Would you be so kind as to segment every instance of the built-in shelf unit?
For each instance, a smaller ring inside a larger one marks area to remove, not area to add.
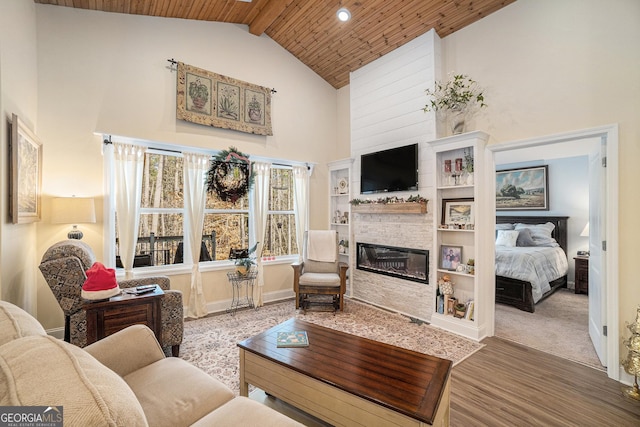
[[[329,175],[329,209],[330,229],[337,231],[340,244],[340,257],[343,262],[349,263],[351,231],[350,225],[351,219],[350,215],[351,211],[350,201],[351,199],[351,173],[352,159],[344,159],[328,163]]]
[[[427,144],[433,151],[431,158],[436,184],[432,208],[435,236],[433,246],[435,267],[430,281],[434,286],[433,296],[435,301],[431,324],[475,340],[479,340],[488,335],[487,308],[494,287],[494,267],[491,262],[494,245],[494,220],[491,216],[491,205],[487,199],[486,187],[494,184],[488,182],[486,145],[489,136],[482,132],[473,132],[440,139]],[[439,304],[437,293],[439,279],[446,275],[452,280],[454,292],[453,296],[469,310],[461,317],[447,313],[446,302]],[[446,248],[447,255],[452,248],[450,259],[442,254]],[[467,264],[473,259],[473,267]],[[468,166],[469,162],[473,164],[472,168]]]

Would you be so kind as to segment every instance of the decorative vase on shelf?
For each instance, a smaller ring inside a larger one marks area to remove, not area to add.
[[[460,134],[465,132],[466,120],[466,111],[463,109],[451,109],[449,115],[450,127],[453,135]]]
[[[474,173],[472,172],[467,172],[466,175],[466,185],[473,185],[474,183]]]

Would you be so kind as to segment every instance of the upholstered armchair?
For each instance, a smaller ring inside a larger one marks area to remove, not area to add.
[[[92,250],[88,245],[79,240],[66,240],[57,243],[50,247],[44,254],[39,268],[63,311],[65,318],[65,341],[84,348],[87,344],[86,329],[86,314],[82,307],[84,301],[81,297],[81,289],[87,277],[85,271],[91,267],[96,260]],[[183,313],[182,292],[177,290],[170,290],[170,279],[164,275],[144,278],[118,281],[119,288],[128,288],[146,284],[158,284],[165,294],[161,303],[162,333],[162,343],[166,353],[170,348],[172,356],[177,356],[183,337]]]
[[[339,255],[338,234],[332,230],[310,230],[304,234],[303,255],[303,261],[292,265],[294,272],[294,281],[293,286],[296,297],[296,309],[302,308],[306,310],[313,301],[313,295],[332,295],[333,297],[330,303],[335,311],[344,309],[344,295],[346,291],[346,272],[348,268],[347,264],[339,261]]]

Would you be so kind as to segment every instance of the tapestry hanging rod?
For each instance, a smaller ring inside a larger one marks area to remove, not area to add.
[[[176,67],[178,63],[174,58],[167,59],[167,61],[171,64],[168,68],[172,71],[176,71],[178,69],[173,67]],[[277,92],[277,90],[275,88],[271,88],[270,90],[272,94],[278,93]]]

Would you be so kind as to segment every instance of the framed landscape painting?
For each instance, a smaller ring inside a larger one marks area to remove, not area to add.
[[[455,224],[474,224],[474,198],[462,198],[458,199],[442,199],[442,218],[441,223],[442,225]]]
[[[548,165],[543,166],[522,168],[504,170],[496,172],[496,210],[549,210],[549,195],[548,172]]]
[[[42,164],[42,145],[35,134],[20,121],[17,115],[13,114],[11,125],[11,136],[9,145],[10,167],[9,177],[10,181],[9,207],[11,220],[15,224],[41,221],[41,186]]]

